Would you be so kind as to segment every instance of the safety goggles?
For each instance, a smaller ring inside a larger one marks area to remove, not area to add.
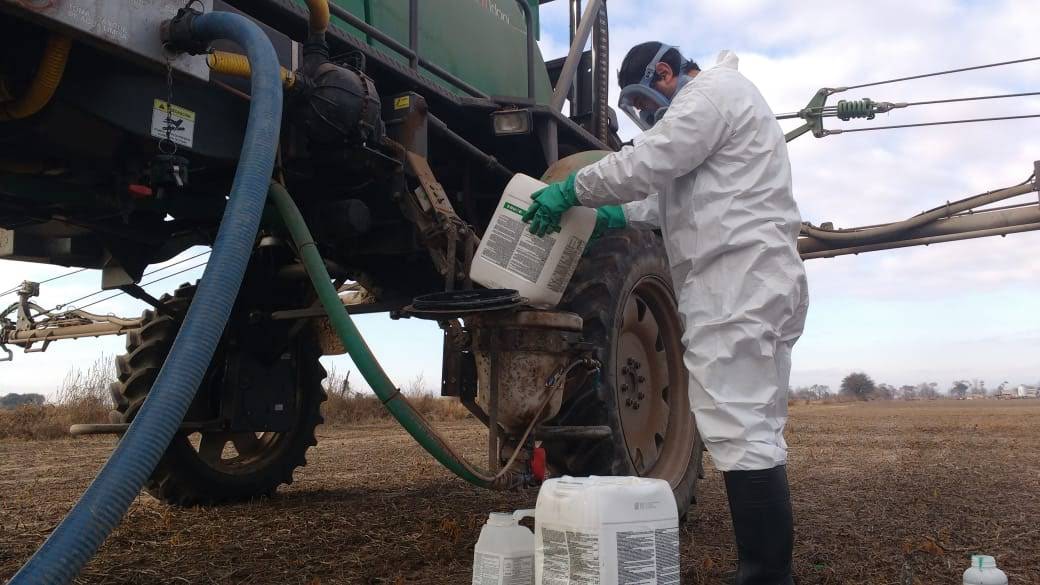
[[[640,129],[645,131],[654,125],[672,101],[652,86],[656,76],[656,65],[666,53],[675,47],[663,44],[659,50],[649,62],[639,82],[625,87],[621,90],[618,106]]]

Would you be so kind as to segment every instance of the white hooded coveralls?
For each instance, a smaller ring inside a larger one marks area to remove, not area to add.
[[[806,275],[796,245],[801,219],[792,194],[790,166],[783,132],[759,90],[737,70],[737,56],[724,50],[715,66],[698,74],[677,93],[663,118],[630,145],[577,172],[575,184],[578,200],[589,208],[621,203],[630,225],[662,230],[679,309],[685,323],[684,362],[690,376],[690,397],[696,424],[716,467],[722,471],[767,469],[786,463],[785,425],[792,347],[802,332],[808,304]]]

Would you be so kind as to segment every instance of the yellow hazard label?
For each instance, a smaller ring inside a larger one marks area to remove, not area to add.
[[[195,112],[183,107],[172,104],[172,114],[175,116],[184,120],[194,122],[196,116]],[[169,107],[170,107],[168,103],[159,99],[155,99],[153,105],[153,109],[166,113]]]
[[[406,96],[395,97],[394,104],[394,109],[397,110],[408,108],[410,105],[410,96]]]
[[[189,148],[193,147],[194,131],[196,120],[195,112],[175,104],[171,105],[160,99],[154,99],[151,122],[151,136],[161,140],[168,140],[177,145],[184,146]]]

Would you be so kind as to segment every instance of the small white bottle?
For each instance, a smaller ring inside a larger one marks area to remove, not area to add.
[[[1003,571],[997,568],[994,557],[986,555],[972,555],[971,562],[971,567],[964,572],[963,577],[963,585],[1008,585],[1008,581],[1007,577]]]
[[[534,535],[529,529],[518,524],[522,518],[534,516],[534,510],[520,510],[513,513],[491,513],[479,536],[474,552],[473,574],[472,585],[534,585]]]

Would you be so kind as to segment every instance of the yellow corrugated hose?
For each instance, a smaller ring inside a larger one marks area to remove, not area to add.
[[[207,56],[207,63],[211,70],[215,72],[236,77],[248,78],[252,75],[249,62],[245,55],[230,52],[220,51],[214,51]],[[282,81],[285,88],[291,88],[295,85],[296,77],[294,73],[282,67],[280,70]]]
[[[306,0],[309,13],[310,32],[324,35],[328,28],[330,21],[330,13],[328,0]]]
[[[29,87],[21,97],[12,102],[0,104],[0,121],[6,121],[26,118],[39,112],[51,99],[61,80],[68,58],[72,42],[68,37],[52,34],[48,41],[35,76]]]

